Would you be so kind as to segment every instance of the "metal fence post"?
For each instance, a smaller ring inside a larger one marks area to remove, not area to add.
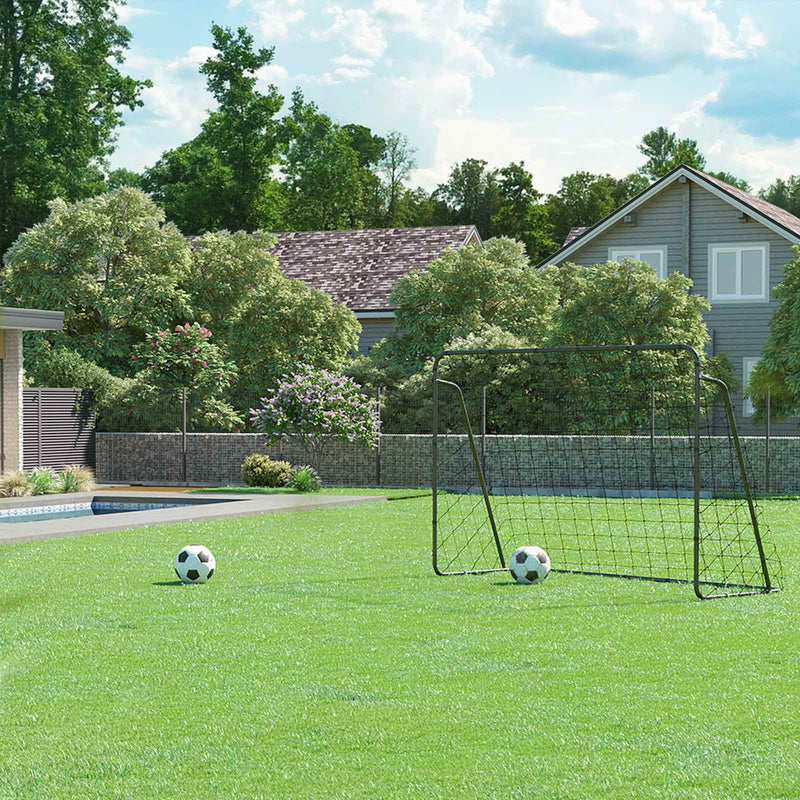
[[[378,429],[375,468],[375,480],[376,486],[381,486],[381,440],[382,436],[380,425]],[[378,420],[381,421],[382,408],[381,407],[381,389],[379,386],[376,390],[376,399]]]
[[[766,424],[765,447],[765,473],[764,477],[765,487],[765,493],[771,492],[770,459],[771,418],[771,398],[770,391],[768,388],[766,399]]]
[[[655,445],[654,441],[655,421],[655,388],[652,386],[651,391],[650,416],[650,484],[651,490],[656,490],[655,471]]]
[[[486,388],[485,384],[482,388],[481,423],[481,469],[486,477],[486,413],[487,409],[486,404]]]
[[[182,453],[182,483],[187,484],[187,390],[184,386],[182,389],[182,419],[181,423],[182,439],[181,449]]]

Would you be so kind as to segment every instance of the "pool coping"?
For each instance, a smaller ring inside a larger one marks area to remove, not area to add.
[[[210,521],[231,518],[290,512],[385,501],[385,496],[337,495],[259,495],[245,496],[220,493],[208,493],[201,496],[181,497],[169,492],[142,492],[129,493],[103,490],[96,499],[102,502],[129,502],[134,503],[163,502],[186,507],[147,510],[89,517],[80,517],[26,522],[0,523],[0,545],[141,528],[155,525]],[[15,498],[3,498],[0,502],[0,510],[21,507],[46,507],[52,505],[91,503],[95,498],[96,492],[76,493]]]

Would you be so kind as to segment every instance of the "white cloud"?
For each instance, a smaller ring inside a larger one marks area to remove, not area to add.
[[[269,85],[276,85],[285,82],[288,78],[288,70],[284,66],[276,64],[270,64],[262,67],[256,72],[259,90],[262,91]]]
[[[547,0],[544,13],[545,22],[561,34],[568,37],[583,36],[595,30],[599,24],[597,20],[585,11],[580,0]]]
[[[359,58],[353,57],[347,54],[345,54],[332,58],[331,62],[339,66],[357,68],[368,68],[374,66],[374,60],[367,58]]]
[[[118,21],[124,25],[128,23],[136,17],[146,16],[157,13],[150,9],[124,4],[120,1],[113,3],[113,7],[117,14]]]
[[[763,47],[767,44],[767,40],[765,36],[758,28],[755,22],[749,17],[743,17],[740,21],[736,41],[743,47],[749,50]]]
[[[325,7],[324,12],[333,18],[331,25],[324,30],[311,32],[312,38],[321,41],[336,39],[340,40],[350,48],[364,53],[374,60],[380,58],[386,50],[387,43],[382,30],[376,23],[373,16],[366,10],[357,8],[345,9],[338,5],[333,5]]]
[[[257,25],[260,33],[267,40],[282,40],[287,38],[290,27],[296,24],[305,18],[304,0],[246,0],[248,5],[256,15]],[[228,0],[228,7],[235,7],[241,5],[244,0]]]
[[[370,70],[363,68],[338,67],[334,70],[334,74],[346,80],[357,80],[365,78],[372,74]]]

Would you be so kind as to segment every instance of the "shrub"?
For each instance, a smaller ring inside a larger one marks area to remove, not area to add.
[[[320,478],[316,471],[310,465],[306,465],[293,468],[286,484],[300,492],[315,492],[321,489],[322,483]]]
[[[29,477],[22,470],[8,470],[0,476],[0,496],[9,497],[19,497],[30,496],[33,492],[33,486]]]
[[[36,495],[51,494],[59,491],[59,482],[58,477],[52,469],[48,468],[37,468],[30,473],[29,478],[32,488],[32,493]]]
[[[58,491],[63,493],[82,492],[93,491],[96,487],[93,471],[88,467],[77,465],[67,465],[64,469],[58,476]]]
[[[287,461],[273,460],[268,456],[263,454],[252,454],[246,458],[242,465],[242,481],[249,486],[266,487],[280,487],[285,486],[291,472],[291,466]]]

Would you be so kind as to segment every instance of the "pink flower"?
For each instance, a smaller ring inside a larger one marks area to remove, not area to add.
[[[136,355],[132,355],[131,358],[133,360],[138,360],[138,357]]]
[[[202,366],[205,368],[207,368],[207,364],[204,360],[202,363]]]

